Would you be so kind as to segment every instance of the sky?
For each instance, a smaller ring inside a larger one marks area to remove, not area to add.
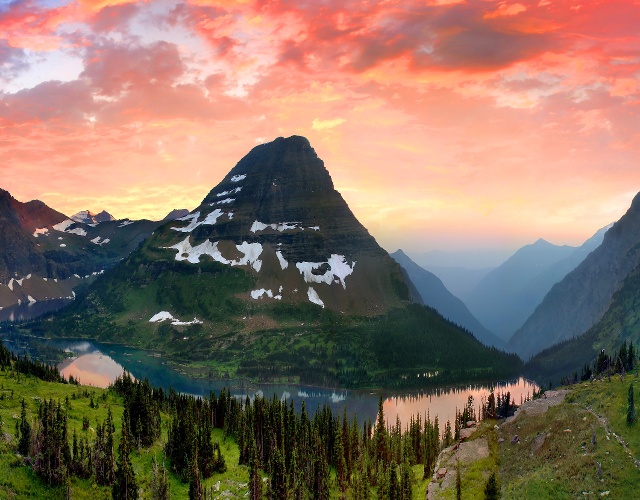
[[[147,0],[0,0],[0,186],[22,201],[39,199],[65,214],[106,209],[116,217],[160,219],[173,208],[195,208],[205,196],[252,147],[280,136],[302,135],[308,138],[356,216],[386,250],[505,253],[542,238],[557,244],[579,245],[598,229],[623,216],[640,185],[640,1],[328,0]]]

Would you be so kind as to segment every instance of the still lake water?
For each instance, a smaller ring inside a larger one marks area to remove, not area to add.
[[[244,380],[211,380],[191,378],[170,368],[160,354],[113,344],[107,344],[81,339],[76,340],[62,339],[47,340],[39,339],[11,339],[6,345],[16,352],[22,352],[34,341],[74,354],[59,365],[62,374],[68,378],[71,374],[82,383],[105,388],[126,370],[137,379],[148,378],[152,386],[161,387],[167,391],[170,387],[179,392],[207,397],[210,391],[218,393],[225,387],[229,388],[232,395],[242,399],[259,395],[294,401],[294,406],[299,410],[304,400],[308,412],[312,413],[320,405],[327,404],[336,412],[341,414],[345,406],[350,419],[356,413],[360,422],[370,419],[375,421],[380,393],[383,397],[383,407],[387,421],[393,424],[398,416],[404,425],[408,424],[411,415],[430,415],[432,420],[437,414],[443,430],[446,420],[454,421],[456,408],[461,409],[466,405],[468,396],[473,396],[476,410],[491,391],[491,386],[471,386],[400,392],[378,392],[324,388],[304,385],[284,384],[257,384]],[[536,384],[521,378],[493,385],[496,394],[509,392],[516,405],[539,388]]]
[[[0,322],[20,322],[30,320],[49,312],[57,311],[69,305],[74,300],[66,299],[53,299],[51,300],[41,301],[33,303],[26,303],[11,306],[0,309]]]

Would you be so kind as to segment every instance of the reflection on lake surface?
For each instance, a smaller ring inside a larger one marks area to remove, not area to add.
[[[46,313],[59,310],[73,302],[73,300],[67,299],[53,299],[32,303],[25,303],[20,305],[16,305],[0,309],[0,322],[18,322],[31,320]]]
[[[151,385],[168,390],[170,387],[179,392],[201,396],[208,396],[210,391],[218,393],[224,388],[229,388],[232,395],[241,399],[258,395],[270,398],[293,400],[295,408],[300,410],[303,400],[309,413],[326,403],[336,412],[342,413],[344,407],[350,416],[356,413],[360,422],[370,419],[375,421],[380,393],[383,397],[383,407],[387,421],[394,424],[398,416],[403,425],[407,425],[411,416],[429,414],[432,420],[438,415],[443,430],[446,420],[454,421],[456,408],[461,409],[466,405],[468,396],[473,396],[476,410],[492,389],[486,386],[470,386],[452,389],[441,388],[421,391],[389,393],[325,388],[290,384],[256,384],[243,380],[216,380],[194,379],[169,368],[163,358],[157,353],[111,344],[102,344],[94,341],[61,339],[55,340],[37,339],[49,346],[77,355],[60,364],[59,368],[65,377],[72,375],[84,384],[106,387],[126,370],[138,380],[148,378]],[[518,404],[538,388],[535,384],[521,378],[494,386],[495,393],[510,393],[513,400]],[[20,342],[13,338],[6,345],[15,351],[18,344],[24,350],[29,342],[23,338]]]
[[[70,358],[58,365],[61,374],[67,379],[72,377],[83,384],[106,388],[119,376],[123,374],[124,368],[110,357],[99,353],[92,353],[90,354],[84,354],[76,358]]]

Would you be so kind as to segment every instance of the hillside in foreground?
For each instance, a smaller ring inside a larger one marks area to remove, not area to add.
[[[164,471],[164,485],[174,499],[188,498],[196,472],[177,473],[179,453],[167,456],[172,433],[188,431],[180,441],[207,450],[206,439],[223,456],[223,469],[207,473],[200,483],[208,498],[264,498],[269,488],[278,488],[284,499],[288,492],[297,491],[305,498],[356,498],[368,491],[368,498],[426,498],[455,498],[457,467],[463,499],[482,499],[492,473],[496,474],[500,498],[562,499],[587,497],[635,498],[640,452],[639,422],[627,424],[628,393],[630,384],[638,401],[640,384],[636,374],[618,375],[546,393],[542,398],[523,403],[512,418],[481,421],[460,431],[461,441],[452,441],[453,427],[417,416],[413,421],[381,424],[382,412],[376,422],[358,423],[356,415],[339,416],[324,408],[310,416],[295,414],[292,407],[276,399],[260,398],[247,402],[245,408],[223,394],[203,399],[156,392],[143,383],[121,382],[108,389],[45,381],[18,371],[0,359],[0,478],[0,498],[74,498],[109,499],[112,492],[110,485],[100,486],[91,464],[104,459],[106,447],[98,454],[94,444],[105,436],[109,412],[113,417],[112,453],[119,468],[124,416],[150,408],[158,409],[157,433],[148,443],[145,437],[146,420],[139,420],[131,429],[130,462],[140,498],[164,498],[158,495],[158,470]],[[57,457],[61,460],[54,470],[70,476],[67,482],[56,475],[44,480],[42,455],[33,455],[52,441],[40,439],[43,408],[52,408],[65,423],[66,433],[57,433],[54,442],[66,441],[68,450]],[[26,455],[19,455],[23,399],[25,420],[33,433]],[[263,492],[256,496],[256,483]],[[135,402],[147,400],[142,408]],[[154,460],[162,465],[154,469]]]

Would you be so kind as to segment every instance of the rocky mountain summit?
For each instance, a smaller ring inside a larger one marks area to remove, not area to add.
[[[287,139],[280,138],[269,144],[256,147],[235,166],[217,187],[211,191],[194,211],[161,229],[148,244],[172,252],[175,260],[196,264],[209,259],[233,267],[238,266],[247,270],[256,281],[251,290],[246,290],[246,300],[306,302],[344,312],[366,314],[380,314],[409,300],[408,291],[399,267],[357,220],[342,197],[334,188],[330,175],[306,139],[294,136]]]
[[[96,215],[88,211],[82,211],[69,218],[38,200],[23,203],[15,199],[9,192],[0,189],[0,288],[0,308],[58,298],[73,298],[75,287],[109,268],[136,248],[159,224],[148,221],[115,221],[111,215],[105,212]]]

